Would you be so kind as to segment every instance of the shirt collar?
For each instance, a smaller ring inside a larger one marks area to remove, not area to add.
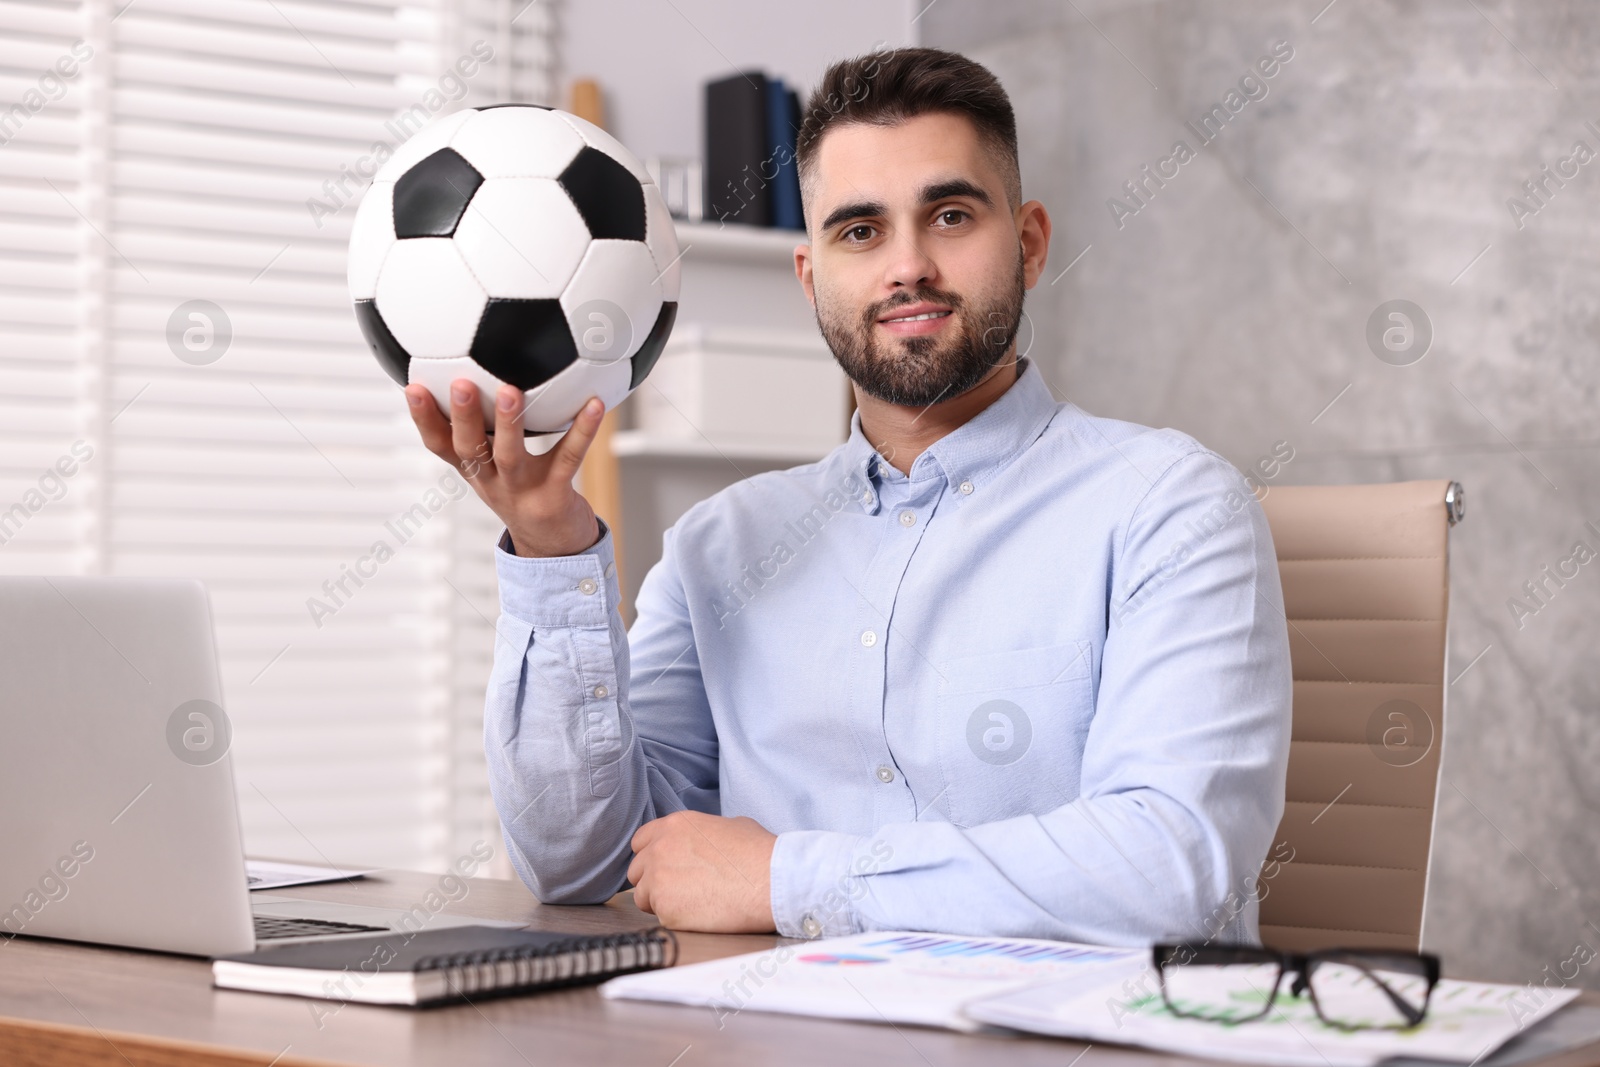
[[[1007,391],[968,421],[934,442],[912,465],[912,480],[922,480],[936,467],[953,487],[969,481],[977,491],[989,475],[996,473],[1037,439],[1055,414],[1059,406],[1041,374],[1027,357],[1019,359],[1019,377]],[[863,435],[859,408],[851,416],[849,437],[843,448],[848,472],[862,475],[868,487],[861,500],[868,512],[877,510],[876,478],[892,469]]]

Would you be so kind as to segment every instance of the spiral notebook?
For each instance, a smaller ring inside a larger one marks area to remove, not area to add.
[[[597,981],[629,973],[670,966],[676,961],[676,938],[661,927],[623,934],[586,936],[471,926],[412,933],[405,932],[280,946],[213,960],[213,985],[222,988],[377,1004],[420,1005],[536,991]]]

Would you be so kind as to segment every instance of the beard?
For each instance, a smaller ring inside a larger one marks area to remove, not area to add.
[[[926,286],[871,305],[855,316],[817,295],[816,316],[820,331],[842,370],[864,393],[884,402],[907,407],[924,407],[959,396],[983,380],[1004,359],[1017,334],[1021,322],[1025,290],[1020,248],[1009,281],[994,294],[985,294],[969,303],[959,294]],[[926,301],[948,307],[956,321],[936,335],[897,337],[878,334],[877,320],[895,309]]]

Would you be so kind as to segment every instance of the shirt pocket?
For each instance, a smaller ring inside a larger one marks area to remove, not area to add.
[[[940,758],[947,787],[946,810],[952,824],[968,826],[1026,814],[1042,814],[1078,796],[1084,746],[1094,710],[1093,651],[1089,641],[1072,642],[963,657],[946,661],[940,669],[938,721]]]

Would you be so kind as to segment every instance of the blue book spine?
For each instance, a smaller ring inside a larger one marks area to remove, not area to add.
[[[772,224],[778,228],[799,230],[804,227],[797,166],[795,156],[797,132],[792,122],[794,94],[786,88],[781,78],[768,78],[766,90],[767,136],[770,158],[763,168],[763,178],[777,170],[772,180]]]

